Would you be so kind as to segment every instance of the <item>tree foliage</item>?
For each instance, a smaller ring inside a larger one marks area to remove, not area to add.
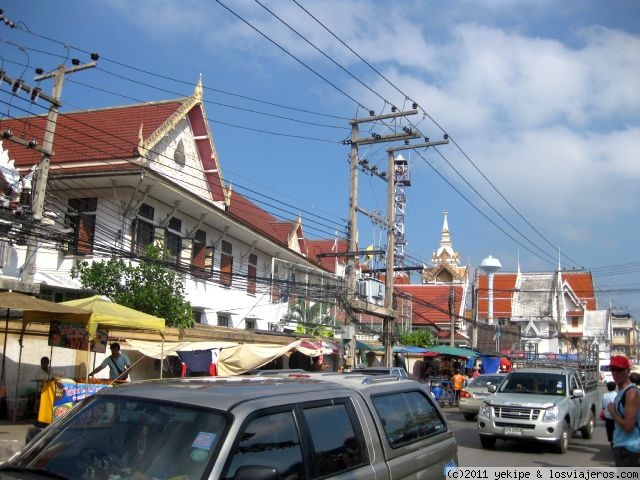
[[[282,317],[282,321],[290,321],[296,323],[296,333],[312,336],[329,337],[333,337],[333,326],[336,320],[331,316],[325,313],[327,307],[319,301],[311,305],[303,299],[298,299],[294,304],[290,305],[287,313]]]
[[[435,339],[430,331],[426,330],[417,330],[413,331],[406,331],[399,334],[398,339],[401,344],[406,346],[429,347],[435,345],[436,343]]]
[[[108,260],[90,263],[86,261],[77,261],[71,272],[72,277],[79,279],[83,288],[91,289],[117,303],[164,319],[169,326],[188,328],[195,324],[190,305],[185,299],[184,292],[184,276],[162,264],[162,252],[159,248],[150,246],[147,250],[145,259],[136,265],[119,258],[112,258]]]

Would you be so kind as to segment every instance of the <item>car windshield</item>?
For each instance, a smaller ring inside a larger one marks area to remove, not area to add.
[[[562,374],[541,373],[519,372],[511,372],[499,387],[499,391],[505,393],[518,393],[544,395],[565,395],[566,389],[565,378]]]
[[[104,395],[91,398],[76,411],[72,410],[67,418],[60,419],[49,428],[47,433],[12,462],[12,467],[45,470],[69,479],[150,478],[187,478],[192,480],[203,478],[226,429],[228,421],[225,414],[214,410],[191,408],[176,404],[157,403],[150,400],[113,397]]]
[[[495,375],[480,375],[468,383],[467,387],[485,387],[489,385],[499,385],[501,381],[505,378],[505,376]]]

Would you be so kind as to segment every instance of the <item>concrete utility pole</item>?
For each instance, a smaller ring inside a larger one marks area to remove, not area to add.
[[[421,137],[418,133],[406,132],[399,134],[384,135],[374,134],[369,138],[359,138],[359,124],[373,122],[418,114],[416,109],[405,112],[395,112],[388,114],[355,119],[350,122],[351,128],[349,218],[349,251],[347,255],[347,302],[351,311],[368,314],[386,319],[395,318],[396,314],[392,309],[393,267],[393,240],[387,244],[387,274],[384,307],[367,303],[359,299],[357,294],[356,262],[358,250],[358,237],[357,212],[359,211],[385,225],[389,232],[388,237],[393,239],[393,221],[393,208],[387,210],[387,218],[383,219],[376,215],[363,209],[358,206],[358,173],[360,165],[358,150],[359,145],[386,143],[398,141],[406,141]],[[350,370],[355,360],[356,342],[354,329],[349,329],[353,333],[353,338],[349,339],[346,348],[346,366]],[[391,367],[390,342],[390,332],[387,326],[383,335],[385,342],[385,363]],[[392,165],[386,175],[387,181],[393,183],[393,168]],[[350,321],[347,316],[346,323],[348,329]],[[389,320],[384,320],[386,325]]]
[[[52,94],[53,101],[50,106],[47,117],[47,122],[45,128],[42,149],[43,153],[39,162],[33,191],[32,204],[33,219],[38,222],[42,221],[44,210],[44,204],[50,164],[57,121],[58,110],[61,105],[60,99],[65,76],[67,74],[86,69],[96,67],[96,60],[83,64],[77,64],[70,68],[60,65],[52,72],[37,76],[34,80],[38,81],[49,78],[54,78]],[[35,262],[37,250],[37,238],[33,237],[28,243],[22,278],[25,283],[33,283],[35,272]],[[92,53],[92,58],[97,59],[97,55]]]

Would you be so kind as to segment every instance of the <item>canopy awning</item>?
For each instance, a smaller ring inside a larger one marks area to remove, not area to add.
[[[63,302],[59,305],[75,307],[86,310],[91,312],[87,328],[91,336],[95,335],[96,330],[99,325],[105,328],[120,328],[128,330],[138,330],[160,332],[164,332],[165,328],[165,320],[107,300],[98,295],[91,297]]]
[[[436,345],[438,346],[429,347],[425,349],[425,356],[429,355],[434,352],[438,354],[445,355],[468,358],[475,357],[479,356],[480,354],[474,350],[463,348],[454,347],[446,345]]]

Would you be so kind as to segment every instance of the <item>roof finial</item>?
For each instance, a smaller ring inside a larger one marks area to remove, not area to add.
[[[194,95],[193,95],[197,100],[201,100],[203,95],[203,93],[202,74],[200,72],[199,77],[199,78],[194,91]]]
[[[449,232],[448,221],[448,213],[446,210],[442,213],[444,214],[444,218],[442,230],[442,235],[440,244],[442,248],[443,247],[451,246],[452,244]]]

